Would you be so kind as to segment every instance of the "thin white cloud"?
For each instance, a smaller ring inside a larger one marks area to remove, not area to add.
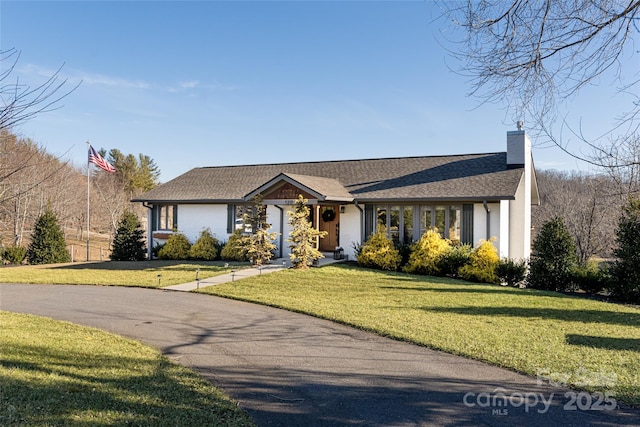
[[[193,81],[181,82],[179,83],[179,87],[183,89],[191,89],[200,86],[200,82],[197,80],[191,80]]]
[[[180,81],[177,85],[168,87],[166,91],[173,93],[184,91],[197,90],[220,91],[230,91],[237,90],[239,86],[233,85],[224,85],[216,81],[212,83],[204,83],[198,80],[194,79],[195,80]]]
[[[16,74],[28,80],[35,78],[42,81],[42,78],[50,78],[57,74],[59,79],[67,79],[71,84],[75,84],[81,81],[83,85],[89,85],[106,86],[114,88],[143,89],[149,89],[152,85],[142,80],[129,80],[124,78],[95,73],[89,73],[78,70],[68,69],[63,66],[58,70],[33,64],[27,64],[16,70]]]
[[[83,81],[84,84],[124,88],[141,89],[148,89],[152,86],[145,81],[139,80],[129,80],[117,77],[108,76],[100,74],[83,74],[78,77]]]

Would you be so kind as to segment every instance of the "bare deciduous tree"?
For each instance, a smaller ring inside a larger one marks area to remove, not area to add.
[[[12,80],[12,75],[20,57],[20,52],[13,48],[6,50],[0,51],[0,64],[5,65],[0,73],[0,100],[2,104],[0,108],[0,130],[8,130],[21,123],[41,113],[52,111],[61,107],[60,101],[76,89],[80,83],[68,90],[64,85],[68,85],[68,79],[63,79],[60,75],[61,67],[50,76],[45,82],[34,87],[21,83],[19,78]]]
[[[465,29],[465,36],[460,42],[460,49],[452,53],[462,62],[462,72],[470,77],[472,86],[470,93],[486,102],[505,102],[516,121],[524,119],[533,128],[571,155],[598,166],[609,166],[614,162],[617,167],[638,166],[638,158],[610,152],[609,148],[638,134],[640,123],[640,98],[637,90],[640,80],[637,67],[625,70],[623,57],[632,65],[629,55],[638,55],[632,39],[640,33],[640,0],[470,0],[463,3],[443,1],[442,8],[452,23]],[[611,129],[595,138],[584,137],[579,125],[569,127],[572,132],[587,145],[587,151],[570,149],[553,130],[559,102],[570,99],[584,87],[592,83],[617,85],[617,90],[630,96],[629,106],[613,113]]]
[[[618,187],[608,176],[596,176],[581,174],[574,172],[538,171],[537,176],[541,197],[541,204],[532,210],[532,224],[535,230],[539,231],[544,223],[555,217],[562,217],[570,233],[574,237],[580,261],[585,261],[594,256],[610,257],[615,242],[613,236],[621,204],[621,198],[617,195]]]

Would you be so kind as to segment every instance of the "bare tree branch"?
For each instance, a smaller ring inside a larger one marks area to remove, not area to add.
[[[80,82],[68,90],[64,86],[68,84],[68,79],[61,79],[60,74],[64,64],[59,68],[43,83],[35,87],[22,84],[17,77],[13,83],[9,80],[20,58],[20,52],[14,49],[0,51],[0,64],[8,61],[10,65],[0,73],[0,129],[10,129],[16,125],[32,118],[41,113],[53,111],[61,107],[60,102],[79,87]]]
[[[503,103],[515,120],[523,120],[534,125],[533,131],[548,136],[548,140],[576,158],[596,166],[611,167],[613,158],[578,151],[552,132],[558,113],[558,104],[571,98],[588,84],[607,84],[600,79],[610,78],[617,91],[634,97],[628,110],[613,112],[612,127],[605,133],[595,138],[585,138],[580,129],[571,132],[590,149],[603,154],[608,152],[608,145],[637,134],[640,126],[640,99],[637,94],[640,80],[637,69],[625,70],[623,59],[628,60],[628,54],[637,56],[632,39],[637,38],[640,19],[640,0],[469,0],[464,4],[443,1],[441,9],[454,25],[464,30],[464,36],[459,42],[459,49],[450,53],[462,63],[458,71],[470,78],[471,88],[468,94],[478,98],[483,103]],[[621,167],[637,166],[637,158],[619,158]]]

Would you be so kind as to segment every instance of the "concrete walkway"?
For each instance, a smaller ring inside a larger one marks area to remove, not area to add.
[[[123,287],[0,284],[0,309],[35,314],[95,327],[135,339],[157,348],[174,361],[194,369],[237,401],[259,426],[589,426],[639,425],[640,411],[625,409],[603,410],[580,410],[571,404],[571,391],[538,382],[534,378],[472,360],[389,339],[332,322],[278,309],[195,293]],[[577,401],[579,406],[597,399],[586,398]]]
[[[201,288],[225,283],[232,282],[246,278],[278,271],[285,269],[290,268],[291,264],[288,258],[279,258],[272,261],[270,264],[259,267],[247,267],[239,268],[228,273],[211,277],[197,281],[164,287],[161,289],[189,292]],[[320,259],[318,265],[319,267],[343,261],[341,260],[335,260],[325,255],[325,258]]]

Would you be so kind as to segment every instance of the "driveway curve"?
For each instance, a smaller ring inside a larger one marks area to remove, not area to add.
[[[170,358],[197,371],[232,397],[248,412],[259,426],[319,426],[364,425],[368,426],[453,425],[537,426],[640,425],[640,411],[618,408],[610,410],[583,395],[542,383],[533,378],[464,358],[389,339],[331,322],[277,309],[205,295],[162,290],[117,287],[0,284],[0,310],[35,314],[95,327],[135,339],[157,348]],[[583,409],[576,408],[576,395]]]

